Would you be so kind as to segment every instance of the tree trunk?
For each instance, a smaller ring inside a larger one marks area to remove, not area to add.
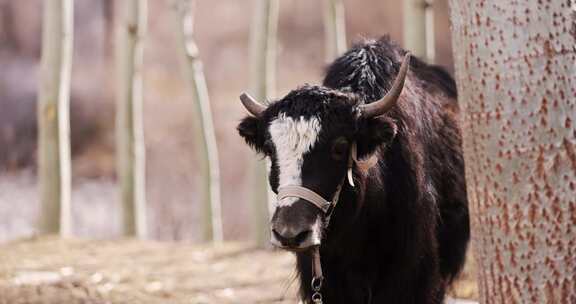
[[[115,22],[115,7],[114,0],[102,0],[102,16],[104,24],[103,30],[103,34],[104,56],[107,59],[113,56],[114,32],[115,27],[116,29]]]
[[[475,252],[478,261],[481,303],[576,303],[576,54],[576,41],[575,6],[567,1],[499,1],[451,0],[453,43],[459,98],[463,112],[462,121],[465,159]]]
[[[185,73],[191,87],[195,119],[195,135],[198,159],[200,166],[202,204],[203,212],[203,236],[205,241],[221,242],[223,238],[221,212],[220,185],[220,177],[216,139],[213,123],[208,91],[198,50],[193,34],[193,29],[192,0],[176,0],[174,3],[178,28],[180,48],[184,64]]]
[[[326,62],[329,63],[345,52],[347,47],[346,39],[345,12],[343,0],[324,0],[324,22]]]
[[[39,156],[38,163],[38,173],[39,177],[41,210],[39,228],[39,233],[59,233],[64,236],[69,235],[71,229],[70,182],[71,178],[70,173],[70,136],[69,113],[70,84],[72,57],[73,23],[73,0],[46,0],[44,3],[42,52],[40,85],[38,99]]]
[[[12,9],[11,5],[8,1],[4,1],[0,0],[0,44],[3,46],[4,50],[16,51],[16,52],[20,51],[17,43],[18,41],[16,36],[15,29],[17,25]]]
[[[271,97],[275,89],[277,29],[279,6],[279,0],[256,0],[252,27],[251,32],[251,72],[250,76],[251,80],[251,93],[257,100],[264,101]],[[264,246],[269,243],[269,213],[271,197],[267,177],[267,169],[266,162],[259,160],[253,167],[254,173],[252,197],[253,211],[253,225],[255,240],[258,246]]]
[[[411,51],[416,56],[428,62],[433,62],[435,55],[434,30],[434,25],[432,4],[432,0],[404,0],[404,13],[403,18],[404,44],[405,48]]]
[[[121,7],[118,32],[118,52],[117,56],[118,78],[118,91],[116,120],[118,175],[121,191],[121,198],[123,217],[123,233],[127,236],[136,236],[140,238],[146,238],[146,211],[145,188],[145,147],[143,129],[142,72],[143,50],[143,40],[146,28],[146,0],[125,0],[120,3]]]

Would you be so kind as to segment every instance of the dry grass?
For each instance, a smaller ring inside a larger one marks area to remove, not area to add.
[[[293,264],[291,256],[278,252],[255,250],[241,244],[227,244],[216,247],[208,247],[169,243],[143,242],[129,240],[115,241],[62,240],[54,238],[42,238],[9,243],[0,247],[0,303],[280,303],[291,298],[294,292],[289,288]]]
[[[111,241],[65,240],[48,237],[23,240],[7,243],[0,246],[0,303],[198,303],[295,303],[294,261],[290,254],[276,251],[255,250],[244,244],[235,243],[218,246],[206,246],[126,240]],[[459,297],[472,298],[478,293],[468,271],[462,275],[464,280],[458,283],[454,294]]]

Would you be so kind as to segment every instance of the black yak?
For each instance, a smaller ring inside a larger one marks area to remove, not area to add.
[[[463,266],[469,237],[469,223],[460,130],[457,121],[456,90],[454,80],[442,69],[413,58],[386,37],[376,41],[365,41],[353,47],[329,66],[322,86],[305,85],[292,91],[281,99],[264,106],[247,95],[241,97],[243,103],[252,115],[243,119],[238,127],[239,133],[251,147],[271,160],[269,182],[274,192],[303,191],[309,194],[282,194],[276,203],[271,225],[273,245],[296,252],[302,302],[312,303],[313,251],[319,249],[324,278],[320,293],[325,303],[443,303],[446,289]],[[351,181],[347,181],[347,167],[351,167]]]

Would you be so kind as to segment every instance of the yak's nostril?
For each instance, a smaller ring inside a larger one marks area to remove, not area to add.
[[[281,240],[285,239],[281,236],[282,235],[275,230],[277,229],[272,229],[272,232],[275,238],[279,239],[277,240]]]
[[[293,238],[295,239],[295,243],[298,244],[302,244],[312,233],[311,229],[306,231],[301,232],[295,236],[297,237]]]
[[[281,231],[281,232],[275,229],[272,229],[272,232],[275,238],[284,246],[293,247],[297,247],[303,243],[311,236],[312,232],[311,230],[307,230],[297,233],[293,233],[294,231],[287,229]]]

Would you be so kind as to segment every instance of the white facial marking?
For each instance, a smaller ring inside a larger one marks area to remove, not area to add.
[[[316,245],[321,243],[322,235],[322,222],[320,216],[318,216],[315,221],[312,227],[312,232],[311,243]]]
[[[287,117],[284,113],[280,113],[276,119],[271,122],[269,129],[270,134],[275,147],[279,171],[279,187],[290,185],[301,185],[301,175],[303,159],[304,154],[310,151],[317,141],[321,128],[320,120],[316,117],[305,119],[302,117],[297,118]],[[298,198],[289,197],[277,202],[277,207],[291,206]]]

